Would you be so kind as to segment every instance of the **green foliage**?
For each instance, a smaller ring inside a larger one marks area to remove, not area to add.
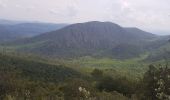
[[[65,85],[61,88],[64,94],[64,99],[67,100],[91,100],[91,99],[93,100],[96,96],[96,91],[89,83],[89,82],[79,79],[75,79],[67,81]]]
[[[27,59],[23,59],[19,57],[11,56],[0,55],[0,65],[1,63],[0,69],[3,70],[15,70],[20,72],[23,77],[29,78],[33,80],[38,81],[36,80],[42,81],[57,82],[62,81],[67,78],[81,77],[81,74],[78,72],[70,68],[64,67],[66,66],[58,65],[53,65],[41,62],[39,62],[32,60]]]
[[[113,92],[111,92],[109,93],[104,91],[97,94],[97,100],[132,100],[130,99],[115,91]],[[135,100],[135,99],[134,98],[134,100]]]
[[[152,65],[150,65],[149,68],[148,73],[147,71],[143,79],[143,95],[142,100],[147,100],[145,99],[152,100],[169,100],[170,96],[170,89],[169,91],[170,85],[170,70],[167,66],[165,67],[160,66],[160,68],[159,69]]]
[[[46,100],[52,100],[49,98],[61,98],[62,94],[58,89],[58,88],[57,84],[52,83],[48,83],[37,81],[32,81],[28,79],[23,79],[20,75],[19,77],[19,73],[13,71],[3,72],[1,69],[0,74],[1,74],[0,81],[0,96],[1,100],[5,99],[6,100],[21,100],[25,99],[42,100],[42,98],[46,98]]]
[[[25,99],[38,100],[62,100],[63,96],[63,93],[59,90],[58,85],[61,82],[69,78],[74,78],[78,77],[83,79],[83,76],[78,72],[72,69],[59,65],[53,65],[29,59],[19,57],[0,54],[0,99],[3,100],[4,98],[8,100],[10,99],[13,100],[21,100]]]
[[[147,59],[145,60],[148,61],[154,61],[154,62],[162,60],[169,60],[170,56],[170,44],[167,40],[166,42],[157,48],[151,51],[150,52],[150,53]]]
[[[149,63],[143,62],[141,61],[147,57],[147,55],[143,55],[139,58],[135,58],[126,60],[119,60],[108,58],[95,58],[87,56],[85,57],[77,58],[79,59],[64,60],[65,63],[69,63],[71,67],[71,63],[73,66],[72,68],[78,69],[79,71],[87,74],[91,73],[94,69],[99,69],[103,71],[103,74],[106,74],[113,77],[126,77],[131,80],[138,80],[143,77],[143,74],[147,71]],[[75,67],[76,66],[78,67]]]
[[[92,77],[94,77],[94,79],[99,79],[103,77],[103,71],[98,69],[94,69],[91,73]]]
[[[113,58],[122,59],[127,59],[128,57],[128,59],[136,57],[138,57],[145,52],[144,51],[142,48],[142,47],[136,45],[128,44],[121,44],[119,45],[118,45],[112,49],[112,53],[111,53],[113,56]]]
[[[170,71],[168,67],[162,68],[164,67],[158,68],[153,65],[149,66],[149,70],[144,74],[143,80],[139,81],[140,78],[137,79],[129,78],[129,76],[125,77],[126,74],[122,75],[121,71],[126,71],[123,66],[127,66],[132,70],[136,65],[138,70],[140,64],[136,64],[141,60],[139,59],[133,59],[121,61],[112,59],[102,59],[86,58],[82,58],[78,60],[66,60],[62,61],[68,66],[70,64],[70,68],[63,66],[64,65],[50,64],[51,63],[56,63],[44,59],[36,60],[36,57],[31,58],[27,58],[26,56],[21,57],[9,55],[0,54],[0,100],[21,100],[25,99],[38,100],[106,100],[138,100],[138,98],[142,100],[168,100],[170,93],[169,89],[170,87],[170,81],[169,79],[170,75]],[[88,73],[82,75],[80,72],[85,68],[90,68]],[[103,68],[106,66],[110,66],[114,65],[121,66],[122,70],[118,71],[117,67],[111,67]],[[79,70],[72,66],[73,61],[75,64],[79,63],[78,66],[81,70]],[[134,61],[136,63],[134,67],[131,65]],[[91,66],[94,65],[96,66],[91,68],[86,66]],[[100,65],[99,69],[97,69],[97,65]],[[81,67],[80,65],[85,65]],[[71,61],[69,64],[68,61]]]
[[[107,76],[103,77],[98,83],[97,81],[96,87],[101,91],[111,92],[116,91],[125,95],[129,97],[131,97],[132,94],[135,93],[136,85],[136,83],[132,83],[127,80],[126,78],[122,78],[114,79],[113,78],[109,76]]]

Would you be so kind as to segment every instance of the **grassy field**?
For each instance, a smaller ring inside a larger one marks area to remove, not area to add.
[[[63,63],[68,65],[66,66],[70,66],[75,69],[76,69],[85,74],[88,74],[92,72],[92,70],[96,68],[99,69],[103,70],[105,74],[110,75],[114,77],[122,76],[125,77],[132,79],[136,79],[134,80],[141,78],[148,68],[148,65],[151,63],[143,62],[143,59],[145,59],[147,55],[144,55],[139,58],[130,59],[126,60],[120,60],[108,58],[95,58],[87,56],[88,57],[83,57],[75,59],[65,60],[63,60]]]

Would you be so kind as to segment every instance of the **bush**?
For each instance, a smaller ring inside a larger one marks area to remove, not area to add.
[[[126,96],[130,97],[135,91],[136,84],[133,84],[126,79],[127,78],[123,78],[113,79],[113,78],[109,76],[107,76],[103,77],[99,82],[98,81],[96,85],[97,89],[99,89],[101,91],[111,92],[116,91],[125,95]]]
[[[96,92],[94,88],[87,82],[83,80],[79,79],[72,79],[74,80],[70,80],[65,83],[68,83],[64,85],[61,89],[63,91],[64,95],[64,100],[81,100],[88,99],[86,100],[93,98],[95,98],[96,94]]]
[[[94,69],[91,73],[92,77],[96,80],[98,80],[102,78],[103,76],[103,71],[98,69]]]

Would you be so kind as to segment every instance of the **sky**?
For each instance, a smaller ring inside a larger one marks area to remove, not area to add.
[[[0,0],[0,19],[22,20],[33,21],[49,22],[56,23],[77,23],[91,21],[108,21],[113,22],[125,27],[136,27],[152,32],[156,32],[162,34],[170,34],[170,0]]]

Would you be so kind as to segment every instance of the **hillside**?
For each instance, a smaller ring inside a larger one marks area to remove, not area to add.
[[[7,29],[6,26],[2,25],[0,25],[0,42],[3,42],[13,40],[18,38],[22,38],[22,35],[17,34]]]
[[[161,45],[157,48],[153,50],[152,49],[152,53],[151,51],[147,59],[146,60],[150,61],[154,61],[167,60],[169,61],[170,59],[170,43],[168,40],[163,44]]]
[[[22,100],[25,98],[33,99],[38,100],[44,99],[47,100],[51,100],[52,97],[55,100],[75,100],[75,99],[75,98],[85,98],[80,95],[85,95],[78,89],[81,87],[88,89],[89,92],[90,90],[90,95],[88,95],[92,98],[96,98],[96,97],[101,99],[103,98],[107,98],[107,100],[117,99],[124,100],[129,100],[128,97],[124,96],[120,90],[120,92],[114,91],[113,93],[105,92],[100,92],[94,85],[94,83],[92,86],[93,81],[95,81],[89,74],[87,79],[87,76],[83,75],[76,71],[70,68],[60,65],[52,65],[45,62],[29,58],[13,55],[8,55],[0,54],[0,89],[1,87],[0,95],[0,99],[3,100],[9,100],[13,99],[18,100]],[[127,89],[132,90],[128,88],[129,84],[128,85],[124,84],[119,85]],[[112,80],[110,81],[116,81],[111,78]],[[80,99],[76,99],[76,100],[81,100]],[[127,82],[127,80],[124,81]]]
[[[23,23],[26,21],[17,21],[4,19],[0,19],[0,24],[7,25],[13,25]]]
[[[153,34],[142,30],[134,27],[127,27],[129,28],[124,28],[126,31],[130,33],[139,38],[148,40],[149,39],[153,40],[151,39],[156,38],[157,38],[157,36]]]
[[[26,98],[37,100],[42,100],[40,99],[45,98],[47,100],[52,100],[49,98],[55,98],[55,100],[64,100],[63,97],[62,92],[59,88],[58,84],[63,83],[67,80],[69,79],[80,78],[84,79],[82,75],[78,72],[70,68],[66,67],[62,65],[56,65],[48,64],[47,62],[43,62],[35,59],[32,59],[30,56],[29,58],[13,55],[8,55],[0,54],[0,99],[3,100],[23,100]]]
[[[143,52],[141,48],[148,43],[155,39],[158,36],[139,30],[138,29],[136,34],[136,29],[126,29],[116,24],[109,22],[101,22],[93,21],[95,22],[79,23],[68,26],[56,31],[46,33],[35,37],[22,40],[16,41],[9,45],[15,46],[19,47],[16,49],[19,51],[25,52],[34,53],[47,56],[60,57],[69,57],[84,56],[88,55],[93,56],[107,56],[120,58],[119,55],[118,57],[116,56],[122,53],[123,52],[117,52],[118,48],[128,48],[128,46],[124,47],[126,45],[128,45],[132,48],[128,50],[133,50],[134,47],[137,52],[133,54],[134,53],[132,53],[126,57],[120,57],[123,58],[133,57],[138,55]],[[127,52],[123,53],[126,55]],[[146,34],[142,36],[141,34]]]
[[[78,72],[74,70],[61,65],[54,65],[48,64],[44,62],[37,61],[35,60],[36,59],[32,60],[29,58],[25,58],[14,56],[12,56],[0,54],[0,71],[6,72],[7,73],[12,72],[16,73],[15,72],[23,78],[25,79],[29,79],[35,81],[41,81],[56,82],[60,82],[66,80],[64,79],[72,78],[76,78],[81,77],[81,74]]]
[[[12,24],[6,23],[6,25],[4,21],[4,24],[0,23],[0,42],[12,41],[18,39],[29,37],[35,36],[40,34],[43,33],[59,29],[67,25],[63,24],[57,24],[41,23],[26,23]]]

